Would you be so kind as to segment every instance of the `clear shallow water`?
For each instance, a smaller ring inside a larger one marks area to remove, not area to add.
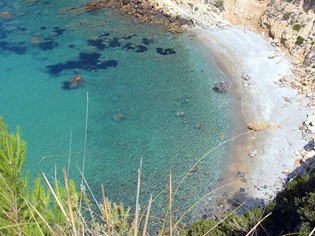
[[[71,159],[70,176],[80,182],[77,167],[81,168],[84,139],[86,93],[89,93],[89,111],[87,149],[85,171],[87,180],[96,195],[100,197],[100,183],[104,184],[108,197],[114,201],[134,207],[137,176],[137,170],[142,157],[143,167],[141,198],[143,207],[151,192],[155,196],[168,189],[168,174],[172,171],[174,190],[180,180],[200,157],[228,137],[231,129],[228,110],[231,98],[227,95],[217,94],[211,90],[213,85],[223,77],[210,63],[204,49],[189,39],[188,35],[174,36],[156,25],[136,24],[133,18],[122,16],[112,10],[100,10],[85,14],[81,8],[85,1],[40,1],[33,3],[25,1],[0,1],[0,9],[7,11],[12,15],[8,18],[0,18],[0,112],[12,130],[17,125],[22,126],[22,134],[28,145],[28,157],[25,168],[34,176],[43,171],[49,176],[53,176],[55,167],[59,170],[68,163],[68,155],[71,135]],[[187,178],[179,189],[174,199],[175,213],[180,214],[210,189],[216,183],[225,164],[227,147],[225,146],[210,153]],[[153,203],[153,213],[160,217],[167,206],[168,194],[164,193]],[[63,83],[78,73],[83,77],[83,82],[77,89],[66,90]],[[179,112],[183,112],[185,116],[178,116]]]

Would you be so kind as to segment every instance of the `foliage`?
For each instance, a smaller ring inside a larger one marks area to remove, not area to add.
[[[301,24],[296,24],[294,25],[293,25],[292,29],[298,32],[300,31],[302,27]]]
[[[284,12],[283,19],[286,20],[290,19],[290,17],[292,13],[290,12],[286,12],[285,14]]]
[[[20,130],[18,127],[15,134],[10,134],[2,118],[0,116],[0,235],[88,235],[100,235],[123,236],[132,235],[133,227],[129,219],[129,209],[125,209],[122,204],[118,205],[105,200],[101,208],[107,211],[100,210],[102,214],[99,216],[93,208],[85,192],[78,192],[73,181],[68,179],[64,170],[64,179],[65,185],[62,185],[56,178],[53,182],[53,187],[43,174],[48,190],[43,183],[42,178],[38,176],[31,189],[28,179],[27,174],[23,177],[22,172],[26,156],[26,143],[21,140]],[[83,201],[81,206],[81,198]]]
[[[264,213],[257,208],[250,210],[244,215],[238,215],[235,213],[223,216],[224,220],[218,222],[213,219],[206,219],[196,222],[188,229],[180,234],[185,236],[218,235],[231,235],[233,236],[246,235],[249,230],[255,226],[258,221],[268,214],[273,213],[261,223],[256,230],[257,235],[281,235],[294,233],[298,232],[301,235],[308,235],[315,226],[315,170],[312,170],[309,174],[297,177],[289,182],[286,188],[276,196],[274,202],[268,205]]]
[[[217,0],[214,4],[215,7],[218,8],[222,8],[224,5],[224,0]]]
[[[303,37],[299,36],[298,35],[296,42],[296,44],[300,46],[301,45],[304,43],[305,39]]]
[[[301,206],[298,211],[299,214],[302,222],[300,230],[301,233],[309,233],[315,226],[315,192],[310,192],[312,193],[306,193],[308,194],[304,197],[300,199],[297,199],[297,204]]]
[[[309,233],[312,227],[315,227],[315,218],[314,214],[315,204],[315,172],[314,170],[308,175],[300,176],[292,180],[288,185],[285,190],[279,193],[273,203],[269,207],[268,211],[272,212],[272,214],[265,223],[265,227],[271,232],[275,234],[284,233],[291,233],[299,231],[302,232],[307,232]]]
[[[224,235],[231,236],[239,236],[246,235],[255,225],[261,218],[263,213],[257,208],[255,208],[243,215],[239,215],[235,212],[231,213],[225,213],[222,217],[223,220],[217,222],[213,219],[206,219],[198,221],[191,226],[190,229],[182,232],[181,233],[182,236],[201,236],[205,235],[224,236]]]
[[[23,179],[19,178],[25,162],[26,154],[26,144],[20,138],[20,131],[17,127],[16,134],[9,134],[6,126],[2,118],[0,116],[0,188],[1,192],[0,197],[0,229],[3,229],[3,234],[14,235],[19,235],[30,226],[22,225],[30,219],[30,215],[26,212],[27,206],[22,198],[28,193],[27,185],[28,186],[27,176]]]
[[[67,233],[66,227],[67,221],[65,216],[61,212],[60,208],[54,203],[52,203],[51,194],[44,186],[41,182],[41,178],[38,177],[31,188],[28,181],[28,175],[22,176],[22,171],[26,157],[26,143],[21,140],[19,127],[14,134],[10,134],[2,118],[0,116],[0,235],[51,235],[58,231]],[[55,186],[59,188],[54,190],[63,204],[66,197],[64,187]],[[71,194],[75,191],[72,187]]]

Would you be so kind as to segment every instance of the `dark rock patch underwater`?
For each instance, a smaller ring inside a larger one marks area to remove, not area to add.
[[[101,54],[97,53],[80,53],[78,59],[76,60],[71,60],[64,63],[60,63],[52,65],[48,65],[46,68],[50,74],[55,76],[65,70],[79,69],[87,71],[99,70],[103,69],[103,70],[111,67],[115,67],[118,65],[118,61],[114,60],[100,61]]]

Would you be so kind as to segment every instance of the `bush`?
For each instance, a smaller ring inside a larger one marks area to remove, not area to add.
[[[301,29],[303,27],[299,24],[295,24],[294,26],[293,24],[293,30],[297,31],[298,33]]]
[[[303,37],[299,36],[298,35],[296,42],[296,44],[300,46],[301,45],[304,43],[305,39]]]
[[[0,116],[0,235],[65,235],[69,236],[82,235],[108,235],[115,236],[130,235],[133,230],[133,225],[129,219],[129,209],[125,209],[122,204],[118,205],[107,200],[104,195],[103,203],[101,205],[100,214],[93,211],[90,201],[85,192],[79,193],[75,187],[74,181],[68,180],[64,171],[64,185],[57,180],[51,185],[43,173],[47,188],[43,183],[42,178],[38,177],[35,181],[33,185],[29,184],[27,175],[23,177],[22,172],[26,156],[26,144],[21,138],[19,128],[14,135],[9,133],[6,125]]]
[[[214,6],[218,8],[222,8],[224,5],[224,1],[222,0],[217,0],[214,4]]]
[[[205,235],[218,236],[245,236],[255,225],[262,217],[262,212],[258,208],[254,208],[243,215],[239,215],[236,213],[225,213],[222,217],[221,221],[216,222],[214,219],[206,219],[198,221],[192,225],[188,231],[182,232],[181,236],[201,236]]]
[[[313,169],[312,172],[308,175],[298,177],[292,180],[288,185],[285,190],[279,193],[276,198],[272,204],[268,206],[268,211],[272,211],[272,214],[265,223],[264,225],[273,235],[277,235],[282,232],[283,234],[296,232],[297,230],[304,233],[311,228],[315,226],[315,217],[314,213],[315,207],[315,172]]]
[[[284,20],[288,20],[290,17],[292,13],[290,12],[286,12],[285,14],[284,12],[283,18]]]

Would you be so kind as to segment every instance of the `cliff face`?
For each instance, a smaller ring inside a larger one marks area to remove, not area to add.
[[[302,64],[309,64],[311,61],[306,62],[307,58],[314,47],[315,39],[315,1],[307,0],[305,2],[296,0],[291,2],[287,2],[276,0],[275,2],[270,2],[265,12],[261,18],[261,27],[267,31],[277,45],[283,45],[291,54],[295,58],[297,63]]]
[[[269,2],[269,0],[260,0],[262,1],[254,0],[225,0],[224,3],[224,7],[225,11],[223,13],[223,17],[227,20],[233,24],[245,26],[247,28],[253,29],[257,31],[258,30],[259,32],[260,28],[260,19],[266,10]]]
[[[241,25],[259,32],[264,32],[266,36],[271,38],[274,44],[282,48],[290,54],[293,64],[295,64],[294,72],[298,79],[291,84],[291,85],[299,90],[299,93],[310,94],[315,92],[315,88],[313,84],[315,79],[315,0],[255,0],[225,0],[223,16],[233,24]],[[314,105],[315,107],[315,98]]]

